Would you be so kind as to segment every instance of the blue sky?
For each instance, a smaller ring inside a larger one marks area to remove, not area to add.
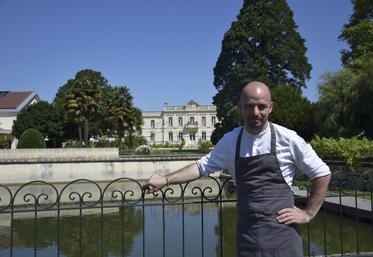
[[[127,86],[134,98],[135,105],[144,111],[153,110],[161,110],[165,102],[171,105],[182,105],[192,99],[201,104],[211,104],[212,98],[216,93],[213,83],[213,69],[220,52],[223,36],[237,16],[244,0],[142,0],[112,0],[108,1],[100,0],[0,0],[0,90],[27,91],[35,91],[43,100],[52,101],[59,87],[75,76],[78,71],[87,68],[99,71],[107,78],[110,84]],[[335,71],[340,68],[340,49],[348,47],[343,43],[338,41],[338,36],[352,13],[352,5],[350,0],[288,0],[300,33],[306,41],[307,56],[313,67],[311,77],[303,94],[313,101],[318,100],[317,83],[321,74],[327,70]]]

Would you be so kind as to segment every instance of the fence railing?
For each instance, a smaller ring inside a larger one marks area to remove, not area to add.
[[[236,196],[234,187],[230,179],[219,179],[210,177],[182,185],[174,185],[153,194],[146,193],[141,182],[128,178],[119,178],[109,182],[96,182],[84,179],[75,180],[67,184],[53,184],[43,181],[33,181],[20,186],[0,184],[0,256],[127,256],[235,256]],[[308,256],[353,253],[357,255],[373,251],[373,171],[368,171],[362,174],[347,172],[338,172],[333,174],[326,200],[319,214],[311,223],[302,226],[304,253]],[[309,181],[302,176],[293,181],[296,203],[302,206],[308,194]]]

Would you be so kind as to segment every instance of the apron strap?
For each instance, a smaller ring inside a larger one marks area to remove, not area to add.
[[[271,154],[277,155],[276,154],[276,136],[274,127],[272,123],[269,123],[271,132]]]

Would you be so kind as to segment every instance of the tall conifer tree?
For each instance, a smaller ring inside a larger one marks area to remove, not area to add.
[[[306,56],[306,48],[304,44],[304,40],[297,31],[297,26],[293,18],[293,14],[285,0],[245,0],[236,21],[232,23],[230,28],[225,34],[222,43],[222,49],[214,69],[214,85],[218,92],[212,100],[217,107],[217,115],[220,121],[217,125],[212,138],[215,142],[226,132],[239,125],[241,120],[236,107],[240,91],[244,85],[251,81],[256,80],[262,81],[272,88],[279,85],[292,87],[299,91],[305,86],[305,82],[310,76],[311,67]]]
[[[341,58],[342,62],[346,67],[352,63],[357,59],[368,55],[372,56],[373,50],[373,1],[369,0],[352,0],[354,10],[350,18],[349,22],[345,24],[339,39],[346,42],[349,45],[350,49],[345,49],[341,51]]]

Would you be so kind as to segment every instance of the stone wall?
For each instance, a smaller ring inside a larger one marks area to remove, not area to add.
[[[51,160],[13,161],[0,162],[0,184],[10,185],[15,184],[22,184],[36,180],[41,180],[53,183],[64,183],[79,179],[87,179],[95,181],[110,181],[121,177],[125,177],[138,180],[143,180],[155,173],[160,174],[165,174],[176,170],[196,161],[199,157],[198,156],[186,157],[134,157],[119,158],[103,160],[101,155],[97,160],[57,160],[59,161]]]
[[[47,149],[14,149],[0,150],[0,163],[7,162],[19,162],[42,161],[56,161],[61,160],[66,161],[75,160],[105,160],[114,159],[119,157],[119,148],[49,148]]]
[[[28,149],[6,150],[0,150],[0,184],[11,185],[23,184],[35,180],[41,180],[53,183],[64,183],[79,179],[87,179],[95,181],[110,181],[117,178],[124,177],[139,180],[145,180],[154,173],[163,174],[169,173],[196,161],[201,157],[200,155],[192,156],[133,156],[119,157],[118,148],[66,148],[64,149]],[[346,166],[342,160],[325,160],[333,172],[345,170]],[[365,160],[363,170],[369,169],[373,170],[373,163]]]

